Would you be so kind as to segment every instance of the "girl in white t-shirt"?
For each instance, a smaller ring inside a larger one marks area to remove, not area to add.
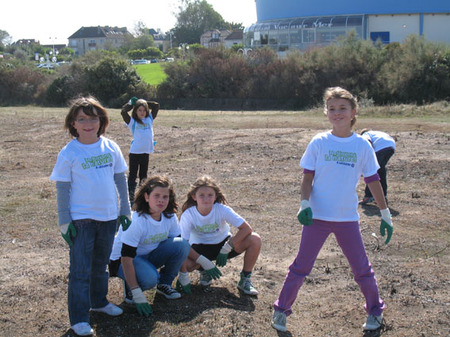
[[[305,278],[311,271],[318,254],[328,236],[333,233],[350,264],[354,277],[366,299],[367,322],[362,326],[366,330],[378,330],[382,324],[382,314],[385,304],[379,295],[376,279],[365,250],[359,225],[357,186],[362,174],[381,210],[381,223],[380,230],[382,237],[388,232],[385,244],[389,243],[393,230],[391,216],[385,200],[377,171],[379,167],[374,153],[368,141],[353,132],[352,128],[356,121],[357,102],[355,97],[345,89],[335,87],[326,89],[324,96],[325,112],[332,127],[332,131],[320,133],[313,137],[299,163],[304,168],[301,189],[301,206],[297,216],[303,227],[300,246],[297,257],[290,266],[280,294],[274,305],[272,325],[277,330],[286,331],[286,317],[292,313],[291,307]]]
[[[137,192],[133,209],[132,221],[129,227],[121,226],[115,238],[112,253],[110,259],[110,276],[118,276],[124,280],[124,293],[126,302],[135,304],[139,314],[147,316],[151,314],[152,310],[143,291],[156,287],[156,292],[163,295],[168,299],[178,299],[182,295],[172,288],[172,284],[188,254],[190,249],[189,243],[180,237],[180,230],[176,213],[178,208],[175,193],[172,182],[166,176],[152,176],[141,185]]]
[[[133,138],[130,148],[129,155],[129,165],[128,186],[131,206],[133,204],[135,191],[137,184],[136,180],[139,176],[139,185],[147,178],[147,174],[149,163],[149,154],[154,152],[154,141],[153,124],[154,120],[157,116],[159,109],[159,103],[154,101],[147,101],[144,99],[138,99],[134,96],[130,101],[123,106],[121,112],[121,116],[132,134]],[[128,113],[132,109],[131,118]]]
[[[108,285],[108,274],[106,267],[108,263],[118,219],[125,225],[129,223],[130,211],[126,180],[126,162],[118,145],[103,135],[109,123],[108,114],[104,107],[93,97],[82,97],[73,101],[65,121],[65,127],[74,138],[59,153],[49,180],[56,181],[59,225],[61,233],[70,248],[70,256],[68,292],[68,305],[71,327],[78,336],[92,335],[93,331],[89,323],[89,310],[98,311],[117,317],[123,310],[107,301]],[[117,191],[121,200],[118,204]]]
[[[256,263],[261,247],[261,237],[253,231],[249,224],[229,207],[224,194],[216,182],[210,176],[203,176],[195,181],[187,195],[187,200],[183,205],[180,220],[181,234],[183,238],[189,241],[191,248],[188,258],[181,268],[177,284],[177,289],[190,293],[190,281],[188,273],[197,269],[201,270],[200,284],[207,287],[212,283],[212,279],[218,279],[223,274],[216,268],[226,266],[227,260],[244,252],[244,262],[237,288],[250,295],[257,295],[258,291],[253,286],[250,279],[252,271]],[[230,224],[237,229],[237,233],[233,237],[230,229]],[[216,260],[216,266],[212,261]]]

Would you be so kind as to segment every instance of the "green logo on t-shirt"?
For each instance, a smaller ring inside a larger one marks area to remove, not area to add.
[[[88,169],[93,167],[104,166],[108,166],[108,164],[112,164],[113,163],[113,159],[112,155],[110,153],[83,159],[86,161],[82,164],[82,168],[84,169]]]
[[[325,160],[328,161],[336,161],[341,162],[356,163],[357,161],[357,154],[354,152],[349,152],[337,151],[329,150],[329,154],[325,154]]]

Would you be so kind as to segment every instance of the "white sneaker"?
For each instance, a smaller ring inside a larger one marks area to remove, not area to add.
[[[279,331],[284,332],[288,331],[287,330],[286,323],[286,314],[282,312],[274,310],[272,321],[272,327]]]
[[[110,316],[118,316],[122,314],[123,312],[123,310],[119,307],[111,303],[108,303],[105,307],[101,308],[92,308],[91,311],[104,313]]]
[[[373,315],[369,315],[367,319],[366,323],[363,324],[363,329],[366,330],[375,330],[379,329],[382,325],[383,316],[382,314],[378,316]]]
[[[77,336],[89,336],[94,334],[94,332],[89,323],[85,322],[81,322],[71,326],[71,328]]]

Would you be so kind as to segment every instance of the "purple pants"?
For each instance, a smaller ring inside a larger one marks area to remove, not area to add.
[[[365,309],[368,314],[376,315],[380,315],[385,307],[385,303],[380,299],[376,279],[366,253],[358,222],[333,222],[317,220],[314,219],[312,225],[303,227],[302,236],[299,251],[296,258],[290,266],[287,274],[279,297],[274,304],[274,309],[283,312],[289,316],[292,312],[291,308],[303,283],[306,276],[310,274],[316,259],[329,234],[334,233],[337,241],[348,261],[351,267],[355,280],[359,286],[366,300]]]

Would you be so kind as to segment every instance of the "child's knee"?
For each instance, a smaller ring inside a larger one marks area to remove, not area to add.
[[[253,232],[250,237],[251,243],[252,246],[260,248],[262,244],[262,240],[259,234],[254,232]]]
[[[138,281],[140,287],[144,292],[144,290],[148,290],[153,288],[158,284],[160,276],[159,273],[155,272],[157,273],[149,273],[144,276],[146,277],[144,277]]]

